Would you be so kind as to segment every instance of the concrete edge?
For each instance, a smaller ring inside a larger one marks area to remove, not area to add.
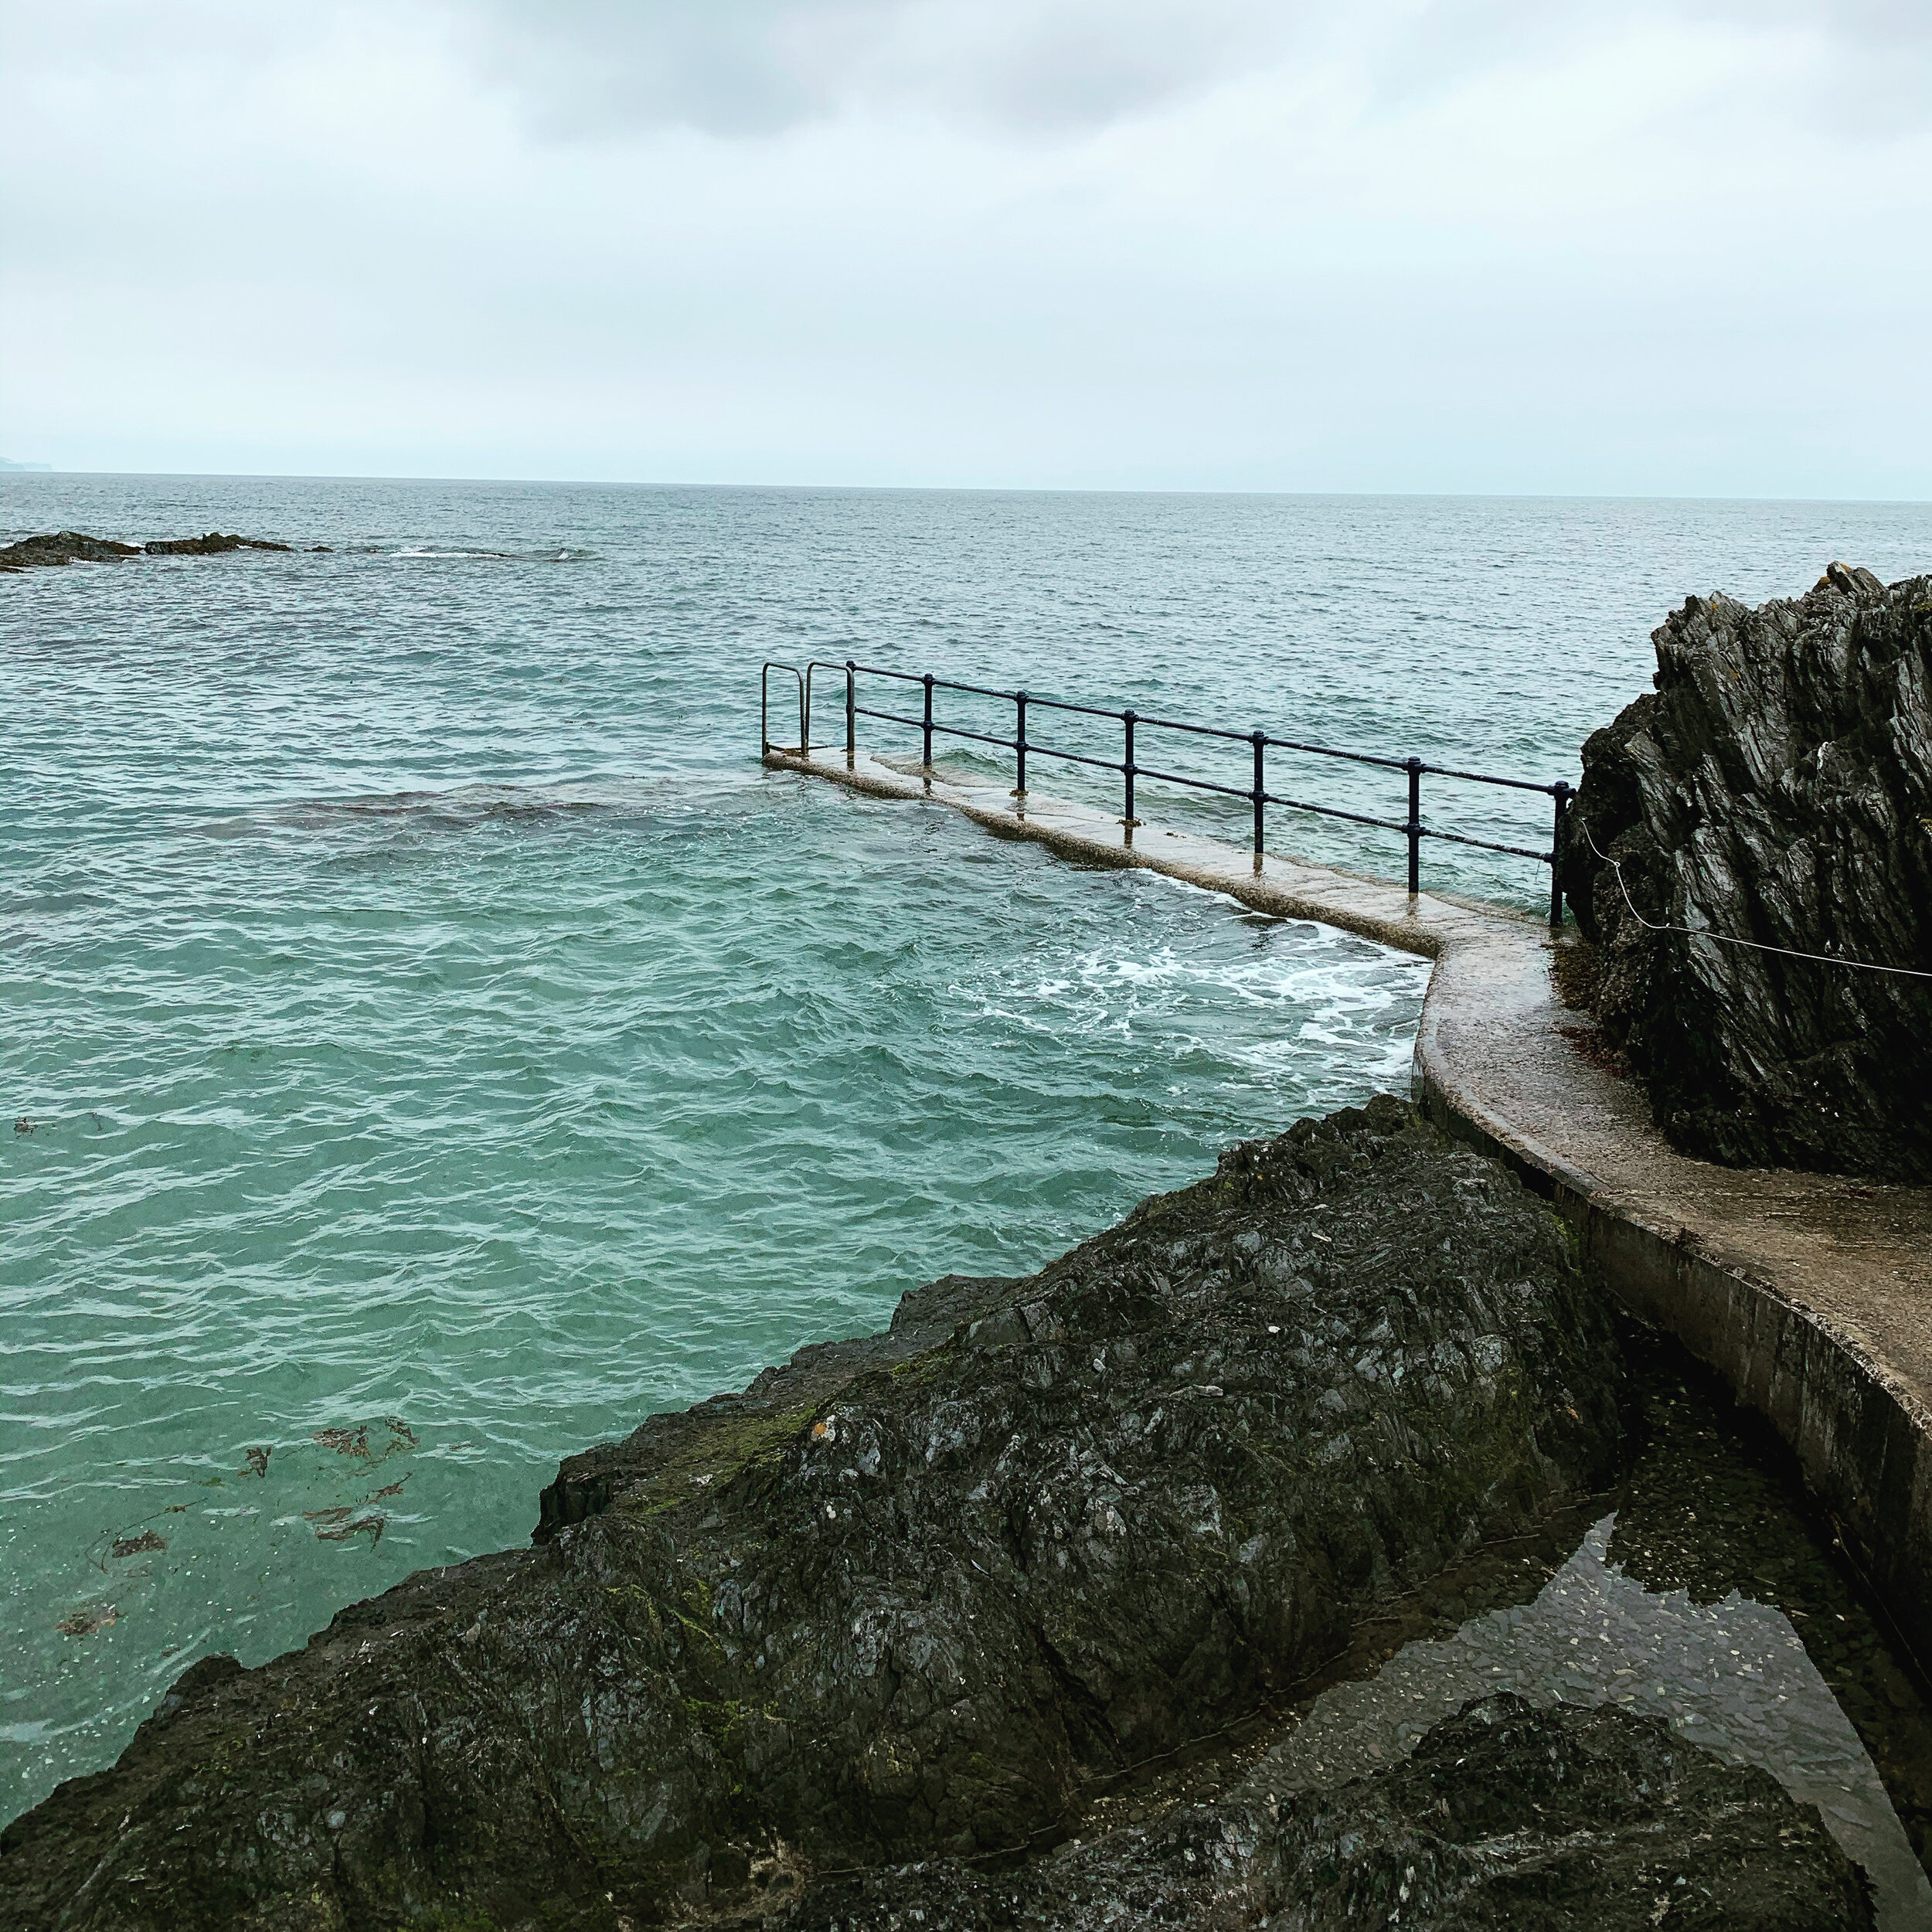
[[[1740,1405],[1766,1420],[1795,1455],[1804,1486],[1823,1509],[1842,1549],[1885,1613],[1893,1637],[1923,1677],[1932,1663],[1932,1412],[1893,1373],[1836,1325],[1676,1226],[1652,1222],[1628,1203],[1609,1197],[1587,1178],[1537,1155],[1426,1066],[1418,1074],[1420,1104],[1435,1125],[1504,1163],[1551,1204],[1575,1234],[1584,1275],[1643,1321],[1668,1332],[1718,1376]]]
[[[1675,1227],[1659,1225],[1485,1106],[1444,1063],[1437,1027],[1447,964],[1464,946],[1422,925],[1382,917],[1258,877],[1247,880],[1221,868],[1166,861],[1154,849],[1107,844],[1012,811],[988,810],[945,786],[770,750],[767,765],[828,780],[869,796],[942,803],[1000,837],[1027,838],[1085,863],[1149,869],[1232,896],[1261,912],[1317,920],[1435,961],[1417,1039],[1416,1097],[1427,1118],[1469,1145],[1502,1161],[1554,1207],[1576,1235],[1585,1276],[1645,1322],[1668,1331],[1718,1375],[1740,1404],[1765,1418],[1796,1455],[1802,1478],[1923,1677],[1932,1663],[1932,1411],[1849,1334],[1734,1260],[1728,1261]],[[1474,910],[1464,903],[1442,900],[1445,913]],[[1502,908],[1485,916],[1511,920]]]

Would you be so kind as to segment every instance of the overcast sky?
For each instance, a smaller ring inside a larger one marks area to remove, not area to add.
[[[1932,2],[1920,0],[0,0],[2,451],[77,468],[769,482],[1932,498]]]

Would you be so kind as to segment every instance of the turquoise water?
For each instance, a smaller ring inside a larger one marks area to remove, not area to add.
[[[0,579],[8,618],[0,699],[7,1119],[0,1141],[7,1432],[0,1454],[8,1813],[114,1755],[168,1681],[210,1649],[259,1662],[410,1570],[524,1539],[559,1455],[747,1376],[802,1342],[878,1325],[903,1289],[944,1271],[1029,1270],[1240,1139],[1403,1081],[1423,978],[1416,962],[1145,876],[1079,871],[937,811],[859,801],[757,767],[757,665],[846,655],[1548,778],[1573,774],[1577,743],[1648,681],[1648,629],[1689,587],[1760,597],[1804,587],[1835,554],[1898,576],[1925,556],[1923,509],[653,490],[45,476],[8,479],[6,534],[69,526],[136,538],[219,527],[334,546],[330,553],[157,560]],[[1536,869],[1447,849],[1430,858],[1442,882],[1536,903]],[[1387,866],[1372,839],[1309,822],[1281,827],[1281,846]],[[1368,810],[1352,773],[1313,773],[1307,784]],[[1142,808],[1210,823],[1220,808],[1153,798]]]

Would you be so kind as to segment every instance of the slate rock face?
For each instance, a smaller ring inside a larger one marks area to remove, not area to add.
[[[982,1873],[947,1861],[848,1879],[806,1893],[783,1920],[787,1932],[988,1932],[1009,1927],[1094,1932],[1120,1924],[1182,1923],[1206,1931],[1264,1925],[1283,1932],[1477,1932],[1477,1928],[1586,1927],[1594,1932],[1645,1932],[1659,1925],[1747,1932],[1858,1932],[1875,1923],[1868,1884],[1809,1805],[1800,1807],[1761,1769],[1733,1766],[1673,1735],[1662,1719],[1566,1705],[1543,1711],[1504,1692],[1471,1703],[1426,1734],[1408,1760],[1331,1791],[1277,1801],[1264,1790],[1265,1768],[1225,1801],[1183,1809],[1151,1828],[1122,1828],[1050,1857],[1025,1873]]]
[[[1338,1651],[1363,1614],[1493,1535],[1520,1533],[1556,1504],[1607,1484],[1618,1462],[1622,1358],[1604,1309],[1583,1291],[1560,1223],[1509,1176],[1386,1099],[1226,1154],[1213,1178],[1162,1197],[1024,1281],[947,1281],[908,1299],[891,1334],[824,1350],[561,1471],[537,1546],[417,1576],[261,1669],[189,1672],[111,1771],[64,1785],[0,1840],[0,1917],[28,1927],[427,1926],[440,1923],[619,1928],[705,1906],[729,1914],[882,1862],[1047,1848],[1072,1832],[1101,1781],[1251,1713]]]
[[[1815,954],[1932,971],[1932,577],[1884,586],[1869,572],[1835,564],[1811,594],[1750,609],[1722,596],[1690,599],[1655,632],[1657,685],[1584,745],[1584,780],[1568,824],[1564,883],[1580,925],[1599,951],[1594,1009],[1601,1029],[1645,1081],[1660,1129],[1682,1151],[1727,1165],[1798,1167],[1905,1181],[1932,1181],[1932,981],[1787,957]],[[1662,927],[1726,935],[1735,944]]]

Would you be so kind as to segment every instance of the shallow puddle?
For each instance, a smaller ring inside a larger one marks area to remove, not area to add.
[[[1285,1723],[1247,1730],[1231,1762],[1177,1759],[1106,1800],[1087,1827],[1138,1821],[1173,1802],[1213,1798],[1226,1786],[1269,1794],[1333,1787],[1405,1757],[1427,1730],[1473,1698],[1509,1689],[1538,1703],[1609,1704],[1663,1719],[1688,1742],[1769,1771],[1801,1802],[1816,1804],[1828,1828],[1871,1876],[1884,1932],[1932,1927],[1932,1715],[1804,1502],[1791,1455],[1757,1420],[1740,1413],[1674,1344],[1631,1334],[1635,1446],[1627,1479],[1614,1492],[1550,1520],[1537,1537],[1484,1550],[1359,1631],[1349,1651],[1306,1689]]]
[[[1882,1926],[1903,1928],[1932,1923],[1932,1892],[1872,1757],[1784,1612],[1731,1591],[1717,1604],[1699,1604],[1682,1589],[1655,1594],[1607,1557],[1615,1517],[1608,1514],[1592,1526],[1583,1544],[1531,1602],[1472,1617],[1447,1638],[1408,1643],[1371,1679],[1338,1685],[1321,1694],[1297,1725],[1250,1774],[1277,1792],[1334,1786],[1405,1757],[1427,1731],[1472,1699],[1506,1688],[1539,1703],[1615,1704],[1638,1714],[1662,1716],[1685,1738],[1728,1759],[1769,1770],[1798,1800],[1817,1804],[1832,1834],[1872,1876],[1880,1900]]]

